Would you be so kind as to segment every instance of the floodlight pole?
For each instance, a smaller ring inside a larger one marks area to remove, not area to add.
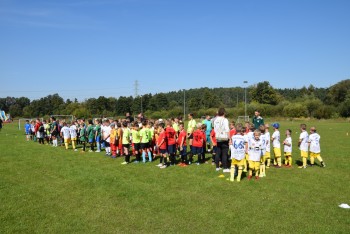
[[[185,106],[186,106],[185,102],[186,102],[185,92],[185,88],[183,91],[184,95],[184,108],[183,106],[184,110],[184,117],[183,121],[185,121],[186,117],[186,112],[185,114],[186,111]]]
[[[245,86],[244,88],[245,92],[245,119],[247,115],[247,100],[246,89],[246,84]],[[245,84],[249,83],[246,81],[244,81],[244,85]]]

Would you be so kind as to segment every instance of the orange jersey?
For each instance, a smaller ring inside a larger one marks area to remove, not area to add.
[[[182,130],[179,135],[178,139],[177,144],[180,146],[183,140],[183,146],[186,146],[187,144],[186,142],[187,134],[185,130]]]
[[[166,132],[164,131],[160,133],[158,138],[157,140],[157,144],[159,147],[159,149],[165,150],[167,149],[166,136]]]

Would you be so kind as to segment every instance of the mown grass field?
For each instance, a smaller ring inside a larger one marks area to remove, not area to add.
[[[239,183],[231,183],[219,177],[213,166],[205,164],[199,166],[193,165],[184,168],[176,166],[162,170],[154,166],[158,163],[120,165],[122,158],[114,159],[108,158],[101,153],[81,153],[25,141],[23,130],[19,131],[16,124],[6,124],[0,133],[0,233],[137,233],[316,233],[350,233],[350,210],[342,209],[337,206],[342,203],[350,203],[350,137],[345,134],[350,131],[350,122],[322,121],[307,121],[308,127],[315,124],[321,137],[322,156],[327,166],[326,168],[315,167],[299,170],[295,164],[293,168],[268,169],[266,178],[256,181],[249,181],[245,178]],[[297,143],[300,122],[280,121],[282,137],[286,128],[293,129],[293,155],[294,163],[300,158]]]

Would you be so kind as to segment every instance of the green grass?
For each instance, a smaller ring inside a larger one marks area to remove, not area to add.
[[[327,164],[326,168],[314,167],[303,170],[296,167],[289,169],[268,169],[266,177],[257,182],[244,179],[239,183],[231,183],[219,178],[213,167],[208,164],[199,166],[193,165],[185,168],[173,167],[162,170],[155,167],[156,163],[120,165],[122,158],[114,160],[106,157],[101,153],[80,153],[38,144],[33,142],[26,142],[23,132],[16,129],[17,124],[6,124],[0,134],[0,233],[22,232],[27,233],[67,233],[71,232],[84,233],[120,233],[124,232],[153,233],[175,232],[184,233],[236,233],[240,232],[263,233],[350,233],[350,211],[337,207],[341,203],[350,203],[349,169],[350,163],[350,136],[346,136],[346,132],[350,132],[349,122],[307,122],[308,126],[315,125],[321,137],[322,156]],[[293,129],[293,161],[300,159],[296,145],[299,134],[299,122],[281,122],[281,134],[288,128]]]

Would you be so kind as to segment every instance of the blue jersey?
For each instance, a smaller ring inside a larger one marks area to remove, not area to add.
[[[31,124],[27,123],[26,123],[24,127],[25,129],[26,134],[29,134],[31,130]]]
[[[202,121],[204,122],[202,123],[206,125],[206,135],[210,135],[210,134],[212,130],[212,122],[211,121],[206,119],[207,120]]]

